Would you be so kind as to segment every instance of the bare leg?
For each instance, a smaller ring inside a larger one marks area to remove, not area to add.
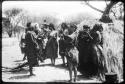
[[[51,58],[50,57],[51,61],[51,62],[53,66],[53,59]]]
[[[72,69],[73,69],[72,65],[69,64],[68,68],[69,66],[69,72],[70,78],[70,82],[72,82]]]
[[[74,66],[74,82],[76,82],[77,72],[77,68],[78,67]]]
[[[68,64],[68,58],[67,57],[63,57],[65,58],[65,64],[67,68],[69,65],[68,66],[69,62]]]
[[[64,56],[60,56],[62,57],[63,65],[65,65],[65,61]]]
[[[23,61],[26,60],[26,54],[24,54]]]
[[[51,58],[51,61],[52,65],[55,65],[55,58]]]
[[[33,69],[31,65],[29,65],[29,68],[30,76],[34,75],[33,74],[32,68]]]
[[[103,81],[102,75],[99,69],[98,72],[98,77],[99,81]]]
[[[53,65],[55,65],[55,58],[53,58]]]
[[[105,80],[104,76],[102,72],[99,72],[99,76],[101,81],[105,81]]]
[[[39,59],[42,63],[43,62],[43,58],[42,57],[41,58],[39,54],[38,57],[38,61]]]

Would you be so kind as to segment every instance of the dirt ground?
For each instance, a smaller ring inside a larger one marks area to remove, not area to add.
[[[20,49],[19,44],[19,40],[16,38],[3,38],[2,41],[2,81],[7,82],[68,82],[69,78],[69,73],[67,69],[68,68],[61,65],[62,63],[62,58],[61,60],[60,55],[56,60],[56,65],[54,66],[51,65],[51,63],[50,59],[46,59],[43,63],[39,62],[39,66],[33,68],[33,74],[34,72],[35,76],[29,76],[28,66],[27,68],[27,66],[18,71],[13,72],[9,72],[9,70],[15,67],[24,62],[25,62],[27,61],[22,61],[23,57],[23,53],[22,55]],[[99,82],[96,78],[92,77],[93,78],[86,78],[81,74],[78,72],[77,81],[77,83],[90,83],[97,82],[95,83]]]

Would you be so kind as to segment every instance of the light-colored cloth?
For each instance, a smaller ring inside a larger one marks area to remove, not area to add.
[[[75,66],[78,66],[79,60],[78,55],[78,51],[76,47],[75,47],[71,49],[70,50],[68,53],[70,57],[68,60],[69,62]]]
[[[31,27],[32,27],[36,30],[40,32],[42,31],[41,28],[40,28],[38,23],[31,23]]]
[[[65,36],[69,35],[69,33],[68,29],[65,29],[63,32]]]
[[[50,34],[50,36],[54,36],[59,33],[57,32],[59,31],[54,30],[56,31],[52,31]]]
[[[68,35],[73,41],[76,37],[77,39],[78,34],[77,30],[76,32],[74,32],[70,35]]]

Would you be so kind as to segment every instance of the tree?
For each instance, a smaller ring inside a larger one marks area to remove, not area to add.
[[[113,8],[113,6],[117,4],[119,1],[111,1],[107,4],[106,5],[105,9],[103,11],[89,4],[89,1],[85,1],[86,4],[90,7],[97,11],[101,12],[102,14],[101,19],[100,17],[100,21],[105,22],[103,23],[107,23],[112,22],[112,20],[109,16],[110,13],[112,8]],[[107,0],[104,1],[107,2]]]
[[[16,28],[19,23],[20,23],[21,19],[23,16],[21,15],[22,9],[16,8],[11,8],[13,9],[8,9],[4,11],[4,13],[7,19],[8,19],[7,23],[5,20],[3,23],[6,29],[6,31],[10,38],[14,32],[15,35]]]
[[[119,2],[115,5],[114,5],[110,11],[110,17],[111,15],[113,19],[119,20],[123,20],[124,16],[124,3],[120,2]]]
[[[45,19],[47,23],[50,24],[50,23],[55,24],[53,25],[57,27],[57,25],[58,19],[51,15],[47,14],[46,15],[34,16],[33,15],[29,16],[29,20],[33,22],[34,23],[35,22],[36,24],[36,22],[40,25],[42,25],[44,22]]]

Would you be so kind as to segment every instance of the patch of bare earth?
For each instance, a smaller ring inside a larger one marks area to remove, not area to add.
[[[39,62],[39,66],[33,68],[33,74],[34,72],[35,76],[29,76],[28,66],[23,67],[21,70],[13,72],[9,72],[9,70],[15,67],[24,62],[23,60],[22,62],[23,56],[21,53],[19,45],[19,42],[17,38],[3,38],[2,41],[2,80],[5,82],[68,82],[69,78],[69,73],[66,67],[64,67],[60,64],[62,64],[62,58],[61,60],[60,55],[56,60],[56,65],[54,66],[51,65],[51,63],[50,59],[46,59],[43,63]],[[91,83],[89,82],[100,82],[94,78],[86,78],[83,76],[78,72],[77,82],[87,83],[87,82]]]

